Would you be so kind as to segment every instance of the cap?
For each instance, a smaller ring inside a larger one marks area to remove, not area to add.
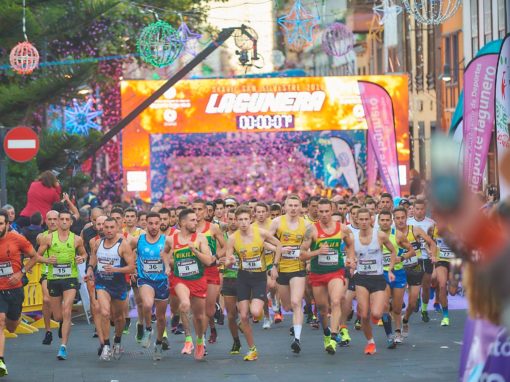
[[[399,203],[399,206],[401,206],[405,204],[410,205],[411,205],[410,201],[407,199],[401,199]]]

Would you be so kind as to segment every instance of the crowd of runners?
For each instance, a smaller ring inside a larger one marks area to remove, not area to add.
[[[378,346],[394,349],[412,335],[411,315],[416,312],[425,323],[429,321],[428,304],[432,303],[442,315],[441,326],[449,327],[448,294],[456,294],[459,279],[450,272],[457,259],[443,238],[447,232],[430,217],[430,208],[424,198],[416,197],[394,200],[391,194],[383,193],[376,197],[361,194],[350,197],[335,196],[331,199],[315,196],[303,200],[291,193],[281,203],[252,200],[241,204],[233,198],[213,200],[179,198],[179,205],[169,208],[157,205],[146,211],[115,205],[107,211],[100,207],[91,209],[90,221],[77,235],[70,230],[79,213],[67,196],[39,222],[46,230],[36,234],[24,228],[19,234],[11,228],[12,216],[7,210],[0,210],[0,375],[8,374],[4,356],[5,337],[3,329],[15,331],[22,312],[24,274],[38,264],[42,267],[43,315],[46,328],[43,345],[52,345],[51,318],[59,323],[57,359],[68,359],[68,342],[72,330],[71,314],[81,283],[86,283],[95,331],[99,344],[97,355],[102,362],[122,358],[122,335],[128,333],[130,326],[136,327],[136,340],[143,348],[153,349],[153,360],[161,360],[169,346],[168,333],[183,334],[182,354],[193,355],[196,360],[202,360],[217,339],[216,325],[227,322],[232,339],[231,355],[241,354],[243,334],[247,345],[245,361],[257,361],[258,352],[252,326],[259,321],[268,330],[274,325],[288,325],[292,337],[289,352],[302,352],[301,333],[305,324],[317,329],[317,341],[323,341],[324,352],[334,355],[338,346],[348,346],[351,341],[348,322],[353,321],[355,329],[362,331],[366,339],[365,355],[374,355],[377,350],[372,331],[379,325],[386,335],[387,342]],[[136,304],[137,322],[130,318],[130,300]],[[292,322],[285,322],[283,312],[292,312]],[[169,303],[171,315],[167,333],[167,308]]]

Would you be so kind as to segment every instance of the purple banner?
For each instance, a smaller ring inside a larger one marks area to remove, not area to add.
[[[397,154],[393,106],[391,97],[384,88],[374,83],[363,81],[358,81],[360,89],[360,93],[368,128],[368,132],[367,137],[368,145],[372,145],[377,165],[386,189],[390,193],[395,197],[401,195],[398,170],[398,159]]]
[[[367,140],[367,189],[369,194],[373,194],[375,190],[378,171],[377,170],[377,164],[374,149],[371,143],[371,140]]]
[[[474,192],[478,192],[481,188],[491,137],[495,123],[495,91],[496,69],[498,54],[488,54],[477,57],[471,61],[465,70],[464,77],[464,97],[463,120],[464,150],[464,158],[463,169],[464,179],[470,189]]]

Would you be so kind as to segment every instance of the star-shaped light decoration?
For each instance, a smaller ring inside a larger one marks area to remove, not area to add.
[[[319,23],[320,19],[302,5],[301,0],[296,0],[292,8],[288,14],[280,17],[276,20],[282,28],[286,36],[288,45],[291,50],[300,51],[306,46],[313,42],[313,30]]]
[[[80,135],[88,135],[90,129],[100,130],[101,126],[95,122],[95,119],[103,114],[103,110],[93,110],[93,101],[90,97],[84,104],[79,104],[77,100],[73,100],[73,106],[65,108],[65,128],[68,133]]]
[[[189,54],[193,57],[197,55],[197,46],[198,40],[202,39],[202,34],[191,31],[187,25],[183,20],[179,28],[178,27],[178,32],[182,42],[183,46],[183,51]]]
[[[379,24],[382,25],[388,20],[390,15],[397,15],[402,13],[403,9],[402,7],[394,4],[392,0],[382,0],[382,3],[379,5],[374,5],[373,11],[379,20]]]

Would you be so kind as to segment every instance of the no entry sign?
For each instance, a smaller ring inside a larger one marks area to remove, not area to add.
[[[18,162],[27,162],[35,157],[39,149],[39,140],[37,134],[29,127],[20,126],[9,131],[5,136],[3,144],[4,150],[7,156],[12,160]]]

